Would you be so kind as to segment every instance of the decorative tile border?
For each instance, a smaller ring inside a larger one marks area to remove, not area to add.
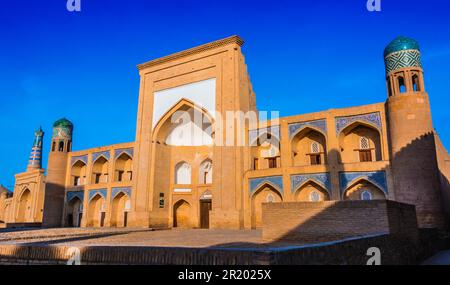
[[[81,156],[75,156],[71,158],[71,165],[73,166],[77,161],[81,161],[85,163],[87,166],[88,160],[88,155],[83,155]]]
[[[291,192],[294,193],[297,189],[300,186],[309,180],[313,181],[325,189],[330,195],[331,193],[331,183],[330,174],[328,173],[314,173],[312,174],[305,174],[291,175]]]
[[[271,176],[267,177],[255,178],[249,179],[249,190],[250,194],[251,194],[261,186],[265,183],[269,183],[277,187],[280,192],[283,193],[283,181],[282,176]]]
[[[131,191],[132,191],[131,187],[114,187],[113,189],[112,187],[111,200],[112,200],[121,192],[128,196],[130,199],[131,197]]]
[[[396,52],[390,54],[385,57],[385,61],[386,75],[394,71],[402,68],[411,67],[417,67],[422,68],[420,51],[416,50],[404,50]]]
[[[116,160],[122,153],[126,153],[127,154],[132,158],[133,158],[134,152],[134,148],[127,148],[123,149],[119,149],[115,150],[115,154],[114,156]]]
[[[95,190],[90,190],[89,193],[89,202],[91,201],[93,197],[97,194],[100,194],[105,200],[107,196],[107,189],[97,189]]]
[[[387,184],[386,175],[385,171],[374,171],[372,172],[342,172],[339,174],[340,180],[340,186],[341,194],[343,194],[351,184],[360,179],[364,179],[372,183],[383,191],[387,196],[388,190]]]
[[[341,131],[351,124],[357,121],[365,122],[375,127],[379,130],[381,131],[381,117],[379,112],[374,112],[367,114],[359,115],[343,117],[337,117],[335,118],[336,126],[336,134],[339,135]]]
[[[280,141],[280,126],[268,126],[270,127],[251,130],[249,132],[249,144],[252,146],[256,146],[256,141],[261,135],[269,133]]]
[[[289,127],[289,137],[291,138],[301,130],[307,127],[311,127],[319,130],[322,131],[325,136],[326,136],[327,132],[327,124],[325,119],[321,119],[323,120],[318,120],[312,121],[293,123],[289,124],[288,129]]]
[[[110,151],[103,151],[101,152],[97,152],[92,154],[92,161],[93,163],[101,156],[105,157],[106,160],[109,160],[110,158]]]
[[[84,192],[83,190],[80,190],[76,191],[68,191],[66,194],[66,202],[69,203],[70,203],[73,198],[78,197],[83,203],[84,197]]]

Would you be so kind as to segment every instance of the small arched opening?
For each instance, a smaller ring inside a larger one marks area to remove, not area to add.
[[[277,188],[272,185],[268,183],[265,183],[259,187],[254,193],[251,198],[251,204],[252,212],[251,210],[252,222],[252,228],[262,228],[262,203],[266,203],[281,202],[283,201],[282,196],[280,192]]]

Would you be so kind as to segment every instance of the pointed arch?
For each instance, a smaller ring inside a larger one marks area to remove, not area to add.
[[[82,218],[83,208],[83,201],[77,195],[73,195],[67,202],[67,206],[66,210],[67,216],[66,222],[68,227],[80,227]]]
[[[174,203],[173,208],[173,227],[186,228],[191,228],[193,224],[191,218],[192,220],[192,211],[190,203],[183,199],[180,199]]]
[[[181,116],[185,115],[189,115],[189,121],[181,120],[185,123],[191,123],[195,124],[199,123],[203,124],[200,126],[196,125],[209,136],[213,139],[214,129],[214,119],[212,115],[205,109],[200,107],[188,99],[182,98],[165,113],[158,121],[153,130],[153,141],[161,143],[166,143],[166,140],[173,130],[177,128],[181,124],[174,124],[172,121],[172,116],[177,115],[181,117],[174,118],[174,121],[178,121],[181,119],[188,119]],[[192,119],[195,113],[197,114],[201,114],[201,122],[193,122]],[[176,112],[184,112],[182,115]]]
[[[105,200],[106,200],[103,196],[103,195],[98,192],[97,192],[90,198],[88,206],[88,215],[87,226],[90,227],[102,227],[104,226],[105,214]]]
[[[341,158],[341,162],[346,163],[357,162],[378,161],[382,160],[382,153],[381,132],[377,126],[361,120],[356,120],[341,130],[338,138]],[[367,139],[367,148],[361,148],[361,140],[362,136]]]
[[[366,191],[370,193],[374,200],[384,200],[388,198],[386,193],[381,185],[379,185],[374,181],[365,177],[360,177],[355,179],[349,183],[347,188],[343,191],[341,199],[346,200],[361,200],[362,193]]]
[[[180,161],[175,165],[174,172],[174,182],[175,184],[184,185],[190,185],[192,182],[192,168],[190,164],[185,161]]]
[[[107,158],[103,155],[99,155],[93,163],[92,166],[92,179],[91,183],[94,184],[107,183],[109,180],[109,159]]]
[[[308,125],[301,128],[295,132],[290,141],[292,157],[292,165],[296,166],[317,165],[326,163],[327,142],[326,136],[322,131],[317,128]],[[317,148],[315,152],[312,149],[314,144]]]
[[[326,201],[330,200],[330,196],[331,196],[329,192],[324,185],[312,179],[309,179],[299,185],[294,191],[294,196],[297,202],[298,201],[311,201],[312,203],[312,199],[310,199],[311,194],[315,192],[319,195],[319,200],[317,201]]]
[[[131,181],[133,177],[133,158],[126,152],[122,152],[120,155],[115,158],[114,165],[114,173],[115,175],[114,180],[118,182],[127,181]]]
[[[130,198],[126,192],[122,191],[118,191],[112,199],[111,208],[111,215],[110,222],[112,227],[127,227],[128,219],[128,213],[130,209]]]
[[[213,178],[213,164],[211,159],[209,158],[205,158],[201,163],[199,169],[199,184],[212,184]]]
[[[17,223],[18,222],[24,222],[28,221],[31,217],[31,210],[32,197],[31,192],[28,188],[24,188],[21,193],[19,197],[16,218]]]
[[[253,192],[251,198],[251,220],[252,228],[258,228],[262,227],[262,203],[283,202],[283,197],[280,190],[274,185],[267,181],[264,182],[255,189],[257,190]]]

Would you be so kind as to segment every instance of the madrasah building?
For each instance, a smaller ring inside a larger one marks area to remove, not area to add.
[[[391,42],[384,51],[387,102],[285,117],[257,124],[243,120],[245,144],[237,144],[239,128],[229,130],[218,115],[239,111],[245,114],[256,112],[256,100],[241,49],[243,42],[241,38],[233,36],[138,65],[140,82],[135,141],[72,152],[74,126],[67,118],[56,121],[53,126],[51,144],[48,148],[48,165],[45,171],[42,166],[44,132],[40,129],[36,132],[26,172],[16,174],[13,196],[0,191],[0,219],[4,226],[36,224],[47,227],[163,227],[248,229],[262,227],[262,203],[277,202],[340,200],[368,200],[387,199],[415,205],[420,227],[444,227],[449,217],[450,178],[450,157],[433,129],[429,100],[424,79],[419,46],[415,40],[400,37]],[[184,114],[202,114],[202,121],[186,118],[181,121],[180,111]],[[225,144],[215,143],[219,138],[229,143]]]

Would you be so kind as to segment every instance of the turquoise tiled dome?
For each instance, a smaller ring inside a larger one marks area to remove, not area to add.
[[[73,128],[73,124],[68,120],[66,118],[62,118],[62,119],[56,121],[53,126],[55,128],[71,128],[69,129]]]
[[[420,51],[419,43],[415,40],[410,38],[400,36],[395,39],[391,42],[389,44],[385,49],[384,51],[384,55],[385,57],[392,53],[397,52],[403,50],[416,50]]]

